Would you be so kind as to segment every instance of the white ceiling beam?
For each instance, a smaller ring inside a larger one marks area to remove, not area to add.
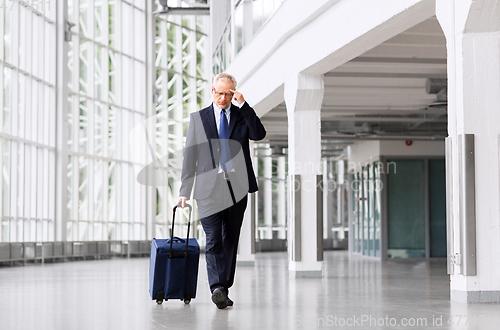
[[[446,67],[447,62],[447,58],[419,58],[411,57],[413,58],[401,57],[397,57],[365,56],[364,55],[353,59],[347,63],[387,63],[391,65],[398,63],[407,64],[423,64],[427,65],[430,64],[445,65]],[[446,47],[445,44],[441,46]]]
[[[400,57],[408,57],[431,58],[446,58],[447,54],[446,46],[437,45],[433,46],[419,45],[391,44],[382,43],[378,46],[366,52],[365,55],[373,55],[385,57],[391,57],[389,56]]]
[[[336,117],[332,118],[332,121],[337,122],[429,122],[446,123],[448,119],[444,118],[425,118],[419,117],[421,118],[401,117],[361,117],[345,116],[340,117]]]
[[[324,79],[325,84],[325,88],[333,88],[341,86],[346,87],[385,87],[389,88],[396,87],[417,87],[425,89],[426,78],[403,78],[381,77],[344,77],[326,76]]]

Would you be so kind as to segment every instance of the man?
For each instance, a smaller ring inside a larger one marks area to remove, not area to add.
[[[190,197],[192,188],[194,183],[194,192],[193,197],[197,202],[201,222],[206,235],[206,257],[208,278],[213,301],[220,310],[233,305],[233,301],[228,296],[228,289],[233,285],[239,236],[244,214],[247,204],[247,194],[258,190],[257,183],[251,161],[249,149],[249,140],[262,140],[267,133],[260,120],[240,92],[236,91],[236,79],[227,73],[220,73],[214,79],[212,89],[213,104],[191,115],[187,136],[178,204],[184,207],[185,203]],[[233,99],[237,105],[232,104]]]

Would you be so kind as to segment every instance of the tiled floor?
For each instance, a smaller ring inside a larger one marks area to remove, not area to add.
[[[236,282],[229,294],[236,304],[224,310],[218,310],[210,299],[203,254],[201,259],[197,296],[189,306],[178,300],[165,302],[160,306],[148,296],[148,259],[120,259],[72,262],[0,268],[0,330],[21,329],[314,329],[319,328],[398,329],[500,329],[500,304],[471,304],[449,303],[449,278],[443,261],[391,261],[383,263],[362,257],[349,257],[347,252],[325,252],[324,278],[320,279],[289,279],[286,253],[258,253],[255,267],[237,267]]]

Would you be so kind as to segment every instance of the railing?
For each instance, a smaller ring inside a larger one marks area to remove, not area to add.
[[[95,259],[115,257],[149,256],[151,242],[149,241],[94,241],[72,242],[30,242],[0,243],[0,265],[20,263],[32,262],[59,261],[66,261],[86,259]]]

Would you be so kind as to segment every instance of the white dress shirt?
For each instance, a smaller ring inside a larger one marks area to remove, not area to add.
[[[222,110],[217,104],[213,103],[214,114],[216,123],[217,131],[219,134],[220,130],[220,115]],[[231,110],[230,109],[230,105],[225,111],[226,119],[227,117],[228,126],[229,128]],[[219,169],[218,173],[222,173],[223,172],[221,164],[219,162]],[[245,104],[245,100],[240,104],[235,104],[240,108]]]

